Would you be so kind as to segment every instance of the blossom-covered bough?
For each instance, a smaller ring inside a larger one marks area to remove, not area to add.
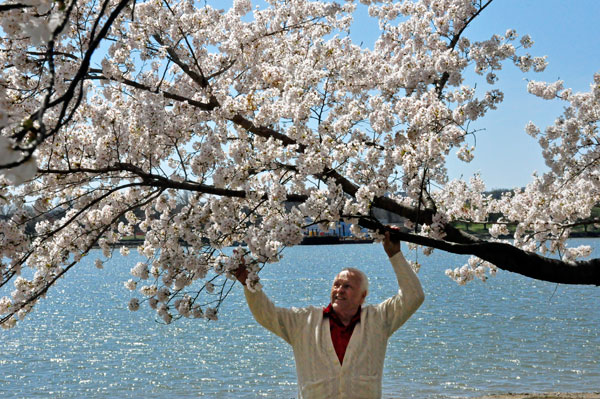
[[[258,272],[263,265],[280,259],[282,248],[301,243],[304,228],[316,224],[326,230],[341,220],[351,223],[356,234],[364,227],[376,234],[386,228],[372,213],[378,207],[405,218],[406,231],[395,235],[408,243],[473,256],[467,265],[445,272],[460,283],[495,272],[497,267],[537,279],[568,284],[600,284],[600,260],[585,260],[590,248],[569,248],[566,241],[573,227],[600,222],[590,215],[600,196],[598,121],[600,114],[600,75],[595,76],[589,92],[575,94],[558,83],[529,82],[529,92],[542,98],[564,100],[567,108],[556,124],[543,131],[530,123],[525,131],[537,137],[550,171],[498,200],[489,197],[479,176],[467,181],[447,181],[446,158],[455,155],[467,162],[473,158],[469,124],[497,107],[503,98],[495,73],[509,62],[524,71],[543,71],[546,59],[526,54],[533,40],[510,29],[479,43],[467,38],[469,24],[491,4],[482,0],[364,1],[381,34],[371,50],[353,42],[348,34],[356,4],[295,0],[270,0],[255,9],[249,0],[235,0],[226,11],[220,1],[157,0],[95,1],[9,0],[0,5],[1,40],[0,105],[0,201],[7,214],[0,222],[1,280],[0,321],[7,329],[23,318],[58,279],[73,268],[96,246],[103,250],[95,265],[101,268],[116,249],[126,255],[131,249],[119,243],[137,234],[145,237],[136,250],[147,259],[134,265],[125,286],[134,292],[129,308],[135,310],[146,301],[167,324],[177,317],[217,317],[218,307],[235,282],[232,273],[243,261],[249,270],[249,286],[259,288]],[[473,236],[452,226],[455,221],[487,223],[490,237]],[[484,92],[463,79],[464,72],[473,68],[483,78]],[[513,228],[514,240],[501,239]],[[224,248],[236,243],[244,244],[233,251]]]

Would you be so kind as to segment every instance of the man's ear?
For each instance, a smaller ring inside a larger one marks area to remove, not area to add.
[[[366,297],[368,293],[368,291],[363,291],[361,300],[361,304],[364,303]]]

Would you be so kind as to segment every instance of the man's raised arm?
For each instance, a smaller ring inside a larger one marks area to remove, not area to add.
[[[383,244],[384,249],[390,260],[397,278],[399,289],[398,294],[380,304],[386,314],[386,319],[388,320],[389,332],[390,335],[404,323],[420,306],[424,300],[424,293],[420,282],[416,274],[404,257],[400,249],[400,242],[391,240],[389,232],[386,232]]]
[[[236,278],[244,287],[244,293],[249,308],[256,321],[265,328],[286,341],[291,344],[293,339],[298,322],[299,314],[295,309],[288,309],[275,306],[262,290],[251,290],[245,285],[249,274],[243,259],[242,260],[240,266],[235,270],[234,274]]]

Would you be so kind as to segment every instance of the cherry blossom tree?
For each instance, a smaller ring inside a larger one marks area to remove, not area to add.
[[[8,329],[25,316],[61,276],[72,269],[96,246],[103,252],[95,263],[100,269],[117,249],[124,255],[135,249],[147,259],[135,265],[125,286],[132,291],[131,311],[146,303],[167,323],[178,317],[217,318],[218,307],[234,284],[233,272],[243,262],[249,270],[248,286],[260,289],[258,274],[265,263],[279,261],[283,247],[300,244],[305,228],[315,225],[327,230],[341,220],[351,224],[356,236],[366,227],[376,237],[388,228],[372,213],[376,207],[405,218],[405,230],[393,232],[400,239],[426,249],[473,255],[466,265],[445,272],[460,284],[495,273],[496,267],[541,280],[571,284],[600,284],[600,259],[587,260],[590,247],[569,248],[567,240],[573,227],[600,223],[591,214],[600,197],[598,122],[600,115],[600,75],[594,75],[589,92],[575,93],[560,82],[529,82],[528,90],[535,96],[565,101],[565,113],[544,130],[530,123],[525,131],[536,138],[550,170],[522,188],[492,199],[478,175],[467,181],[447,179],[446,161],[451,156],[469,162],[476,153],[467,137],[476,134],[469,125],[495,109],[503,99],[496,73],[503,67],[542,72],[546,59],[527,54],[533,40],[510,29],[479,42],[468,39],[469,25],[490,6],[491,0],[423,0],[417,1],[361,0],[378,21],[379,36],[372,49],[353,42],[348,33],[357,4],[301,0],[270,0],[255,9],[250,0],[234,0],[230,9],[221,10],[222,2],[179,0],[9,0],[0,5],[0,23],[2,27],[0,87],[0,202],[15,212],[0,221],[1,281],[0,324]],[[490,236],[475,236],[454,227],[456,221],[486,223]],[[144,233],[144,242],[132,250],[119,244],[137,229]],[[474,69],[481,81],[466,82],[464,73]],[[224,248],[243,242],[233,253]],[[34,223],[33,233],[24,229]],[[514,231],[511,241],[503,238]]]

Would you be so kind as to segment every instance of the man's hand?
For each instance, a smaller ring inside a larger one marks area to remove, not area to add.
[[[248,275],[248,271],[246,268],[245,263],[243,258],[242,257],[240,265],[238,267],[234,272],[234,274],[236,278],[241,284],[245,286]]]
[[[234,274],[236,278],[241,284],[245,286],[248,274],[248,272],[244,264],[242,264],[235,270]]]
[[[394,241],[390,238],[390,234],[388,230],[385,233],[385,237],[383,242],[383,246],[385,251],[390,258],[399,252],[400,252],[400,241]]]

